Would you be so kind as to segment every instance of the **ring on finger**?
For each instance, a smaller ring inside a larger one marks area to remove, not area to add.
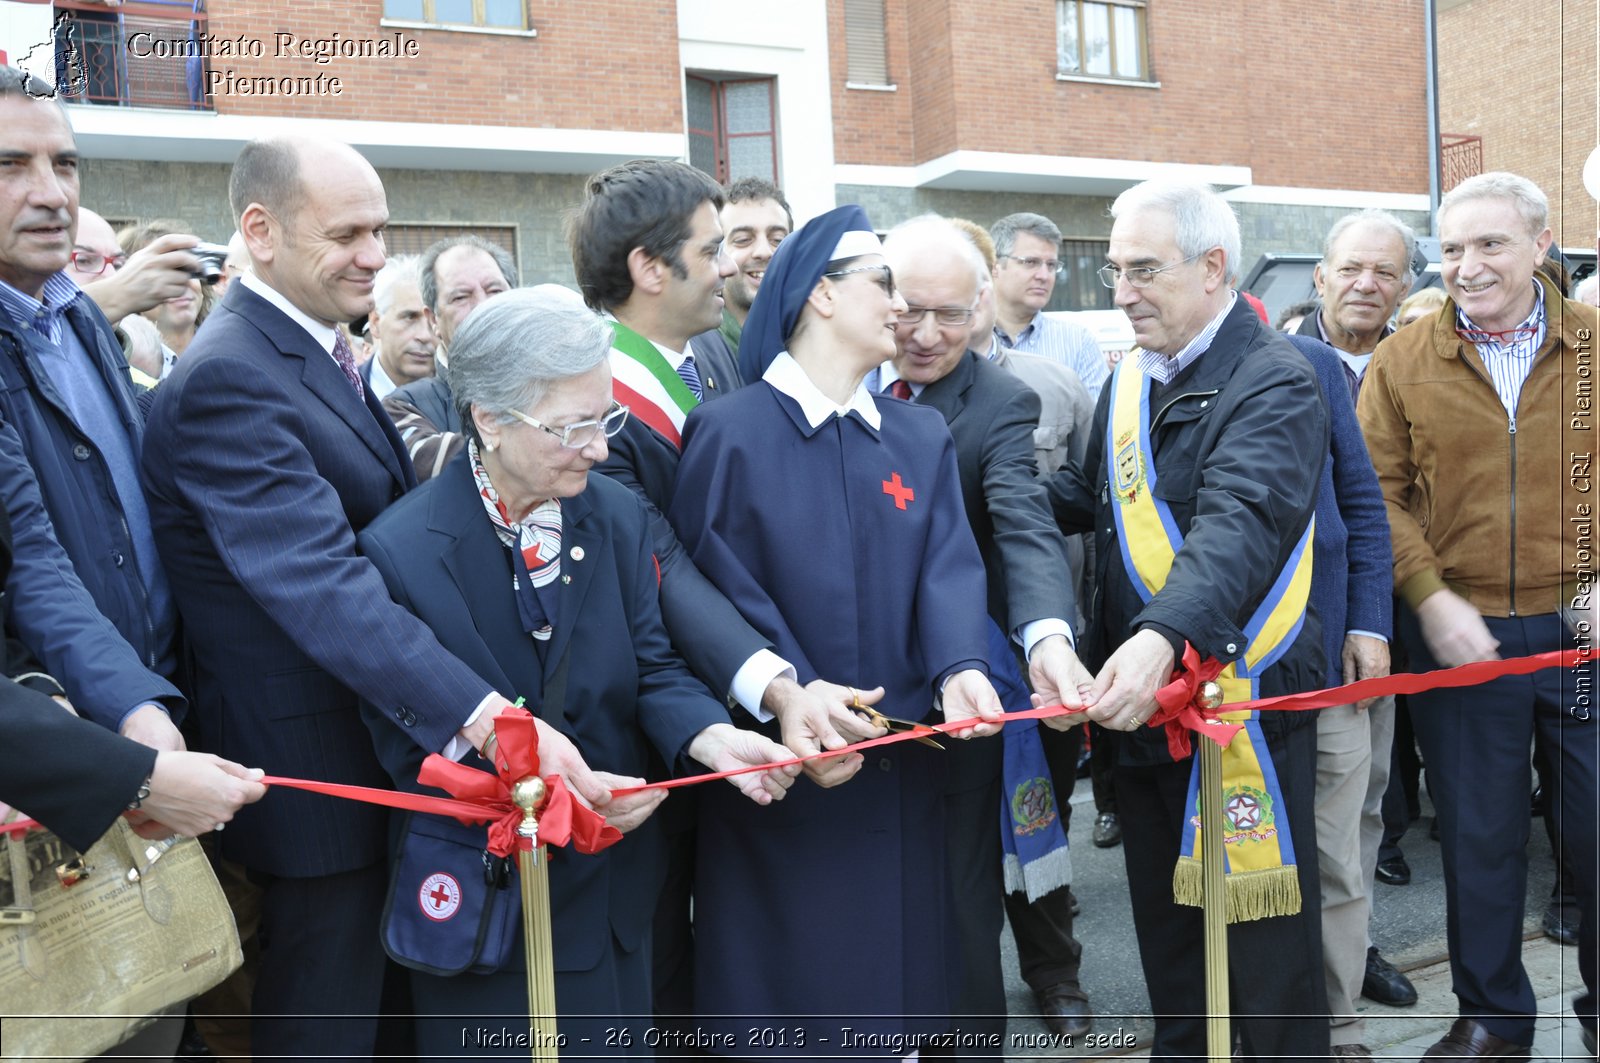
[[[858,691],[852,687],[847,687],[851,695],[852,700],[851,707],[858,710],[864,707],[861,702]]]

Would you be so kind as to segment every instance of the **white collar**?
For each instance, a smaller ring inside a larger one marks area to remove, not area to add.
[[[795,360],[786,352],[782,352],[770,363],[762,378],[774,388],[797,402],[811,427],[817,428],[833,417],[842,417],[854,410],[875,431],[881,429],[881,414],[864,384],[859,385],[847,404],[842,407],[821,392]]]
[[[379,358],[376,347],[370,358],[370,373],[369,387],[374,397],[380,401],[400,386],[387,374]]]
[[[334,350],[336,334],[335,329],[311,318],[293,304],[284,296],[251,272],[240,274],[239,282],[266,300],[307,331],[310,336],[331,356]]]

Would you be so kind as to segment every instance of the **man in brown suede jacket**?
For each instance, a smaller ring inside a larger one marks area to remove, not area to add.
[[[1386,501],[1392,531],[1396,589],[1410,609],[1401,626],[1416,671],[1594,644],[1595,617],[1590,556],[1594,499],[1587,468],[1596,424],[1590,403],[1596,315],[1535,273],[1551,244],[1546,196],[1516,174],[1489,173],[1462,182],[1443,199],[1438,216],[1444,282],[1450,298],[1430,322],[1398,332],[1377,347],[1357,409]],[[1544,744],[1558,782],[1556,825],[1581,903],[1579,966],[1585,988],[1574,1005],[1592,1056],[1595,1024],[1597,730],[1592,707],[1594,664],[1412,696],[1411,709],[1438,815],[1446,880],[1448,943],[1460,1018],[1424,1058],[1529,1058],[1537,1003],[1521,958],[1532,740]]]

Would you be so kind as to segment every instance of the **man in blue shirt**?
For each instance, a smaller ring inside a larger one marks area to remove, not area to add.
[[[1063,264],[1060,259],[1061,232],[1055,224],[1042,215],[1023,212],[1002,217],[989,230],[995,246],[996,264],[993,274],[997,316],[996,335],[1004,346],[1055,360],[1076,372],[1093,398],[1097,398],[1110,370],[1091,331],[1060,316],[1048,317],[1044,314]]]
[[[78,217],[78,152],[62,106],[29,95],[26,73],[0,66],[0,417],[15,431],[42,491],[45,508],[62,546],[92,598],[156,680],[175,672],[175,612],[157,554],[137,470],[142,428],[119,345],[105,316],[63,271],[70,259]],[[85,707],[100,723],[158,749],[179,750],[184,744],[167,710],[183,707],[177,690],[161,678],[117,701],[114,696],[94,697]],[[61,676],[70,690],[83,676]],[[53,619],[34,616],[29,621],[49,625]]]

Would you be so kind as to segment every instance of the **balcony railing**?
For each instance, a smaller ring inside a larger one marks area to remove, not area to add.
[[[1440,134],[1441,193],[1447,192],[1467,178],[1483,173],[1482,137],[1448,134]]]
[[[204,48],[206,21],[203,0],[133,0],[116,7],[59,0],[54,4],[57,14],[70,16],[56,39],[58,85],[64,87],[68,102],[102,105],[211,110],[204,90],[208,65]]]

